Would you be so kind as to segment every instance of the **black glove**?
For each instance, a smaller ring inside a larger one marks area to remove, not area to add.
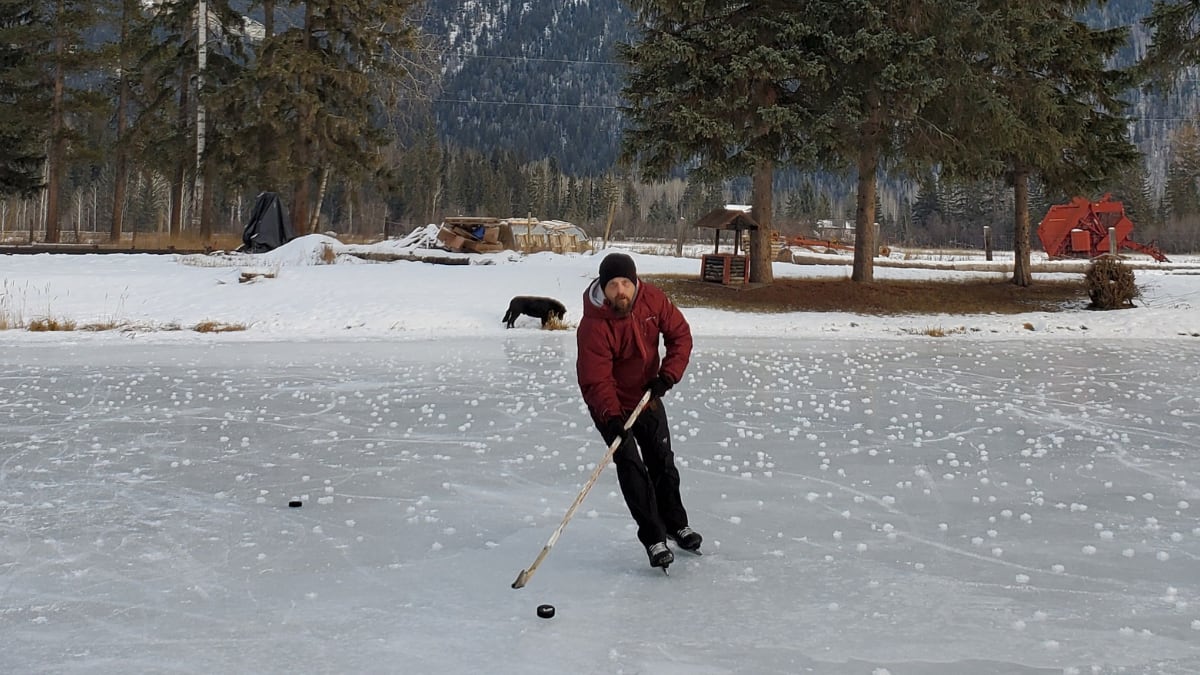
[[[623,444],[628,432],[624,427],[625,419],[619,416],[615,416],[605,421],[601,427],[604,437],[615,440],[616,438],[620,438]]]
[[[674,386],[674,381],[667,375],[660,373],[657,377],[651,380],[645,385],[644,390],[650,392],[652,399],[660,399]]]

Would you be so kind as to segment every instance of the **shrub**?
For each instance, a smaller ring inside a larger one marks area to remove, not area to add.
[[[319,259],[321,263],[328,265],[336,263],[337,255],[331,246],[327,243],[323,243],[321,247]]]
[[[42,317],[30,321],[26,330],[33,332],[48,332],[71,331],[76,330],[76,323],[68,319],[59,319],[51,317]]]
[[[1085,284],[1091,303],[1090,308],[1107,310],[1134,306],[1133,301],[1141,295],[1135,283],[1133,270],[1116,257],[1106,255],[1094,259],[1085,276]]]

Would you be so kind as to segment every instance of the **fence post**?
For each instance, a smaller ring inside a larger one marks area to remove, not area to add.
[[[983,226],[983,230],[985,254],[986,261],[992,261],[993,259],[992,243],[991,230],[991,226]]]
[[[1109,249],[1109,254],[1116,257],[1117,250],[1116,231],[1115,227],[1108,227]]]

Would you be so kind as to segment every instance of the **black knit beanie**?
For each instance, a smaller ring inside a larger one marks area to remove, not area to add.
[[[621,253],[611,253],[604,258],[599,267],[599,284],[602,289],[614,278],[624,277],[636,284],[637,280],[636,266],[633,259],[628,255]]]

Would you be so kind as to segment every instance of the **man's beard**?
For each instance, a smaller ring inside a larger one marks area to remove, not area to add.
[[[610,300],[610,305],[616,314],[624,316],[630,313],[632,306],[632,298],[621,296]]]

